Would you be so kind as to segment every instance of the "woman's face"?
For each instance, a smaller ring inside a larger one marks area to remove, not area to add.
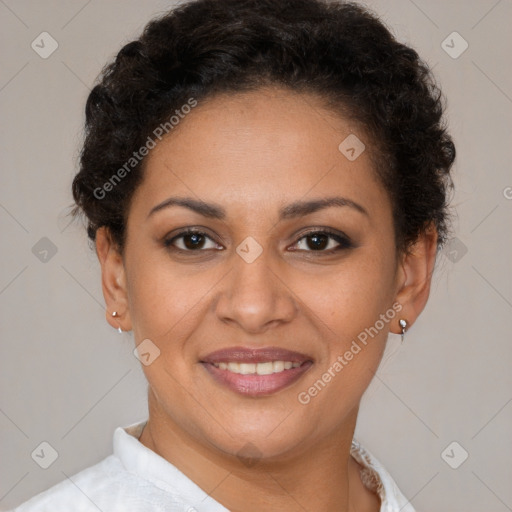
[[[234,455],[249,447],[263,457],[298,453],[350,424],[353,428],[359,402],[380,362],[389,330],[399,322],[397,294],[404,277],[397,262],[391,204],[387,193],[376,179],[369,154],[369,143],[355,125],[324,109],[317,98],[276,89],[222,96],[200,104],[147,156],[144,180],[135,192],[129,213],[123,271],[128,309],[122,319],[125,331],[132,327],[137,345],[144,341],[143,368],[161,416],[171,426],[185,432],[200,443]],[[164,204],[171,198],[189,202],[191,206]],[[227,370],[212,363],[231,363]],[[181,234],[185,230],[195,230],[201,234]],[[211,354],[225,349],[216,359]]]

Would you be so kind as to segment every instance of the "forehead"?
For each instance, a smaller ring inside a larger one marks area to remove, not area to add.
[[[144,208],[148,213],[154,205],[172,195],[193,196],[200,200],[211,200],[237,210],[261,209],[262,205],[283,204],[295,201],[299,198],[341,195],[359,203],[365,202],[370,210],[386,207],[387,195],[376,177],[370,153],[371,146],[360,126],[323,107],[319,98],[275,88],[228,95],[222,94],[199,103],[192,111],[181,119],[179,125],[152,150],[146,158],[144,179],[134,197],[134,206]]]

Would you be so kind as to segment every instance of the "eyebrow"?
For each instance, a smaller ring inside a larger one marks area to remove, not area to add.
[[[359,204],[349,199],[337,196],[306,201],[297,201],[279,209],[279,219],[282,220],[295,218],[313,213],[329,207],[349,207],[369,217],[369,214],[365,208]],[[212,203],[207,203],[188,197],[171,197],[152,208],[148,215],[148,218],[155,213],[164,209],[175,206],[180,206],[191,210],[205,217],[215,219],[224,220],[226,217],[226,211],[222,206]]]

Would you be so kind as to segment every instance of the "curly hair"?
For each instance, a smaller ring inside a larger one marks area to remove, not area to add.
[[[449,172],[455,157],[455,147],[446,129],[443,117],[445,100],[429,68],[412,48],[398,42],[377,16],[357,4],[338,1],[302,0],[196,0],[181,5],[149,22],[138,39],[126,44],[112,61],[104,67],[86,102],[85,138],[80,155],[80,168],[71,185],[75,204],[71,215],[86,214],[88,237],[94,242],[97,229],[105,225],[122,252],[125,241],[125,228],[132,195],[142,179],[146,159],[133,157],[157,127],[185,105],[210,98],[216,94],[256,90],[267,85],[278,85],[294,92],[315,94],[323,99],[330,108],[358,122],[370,137],[370,147],[379,157],[374,159],[376,173],[390,196],[398,251],[405,250],[432,224],[438,231],[438,249],[445,241],[449,230],[448,189],[454,187]],[[101,188],[124,167],[123,179],[108,188]],[[125,168],[129,160],[133,169]]]

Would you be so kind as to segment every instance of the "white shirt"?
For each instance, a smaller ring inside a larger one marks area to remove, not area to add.
[[[213,499],[171,463],[138,441],[146,421],[115,429],[113,437],[113,453],[98,463],[79,472],[69,478],[38,494],[16,508],[12,512],[158,512],[229,512],[229,510]],[[375,458],[355,440],[352,443],[351,454],[362,466],[361,476],[364,484],[379,495],[382,504],[379,512],[414,512],[413,507],[402,494],[391,477],[376,458]]]

